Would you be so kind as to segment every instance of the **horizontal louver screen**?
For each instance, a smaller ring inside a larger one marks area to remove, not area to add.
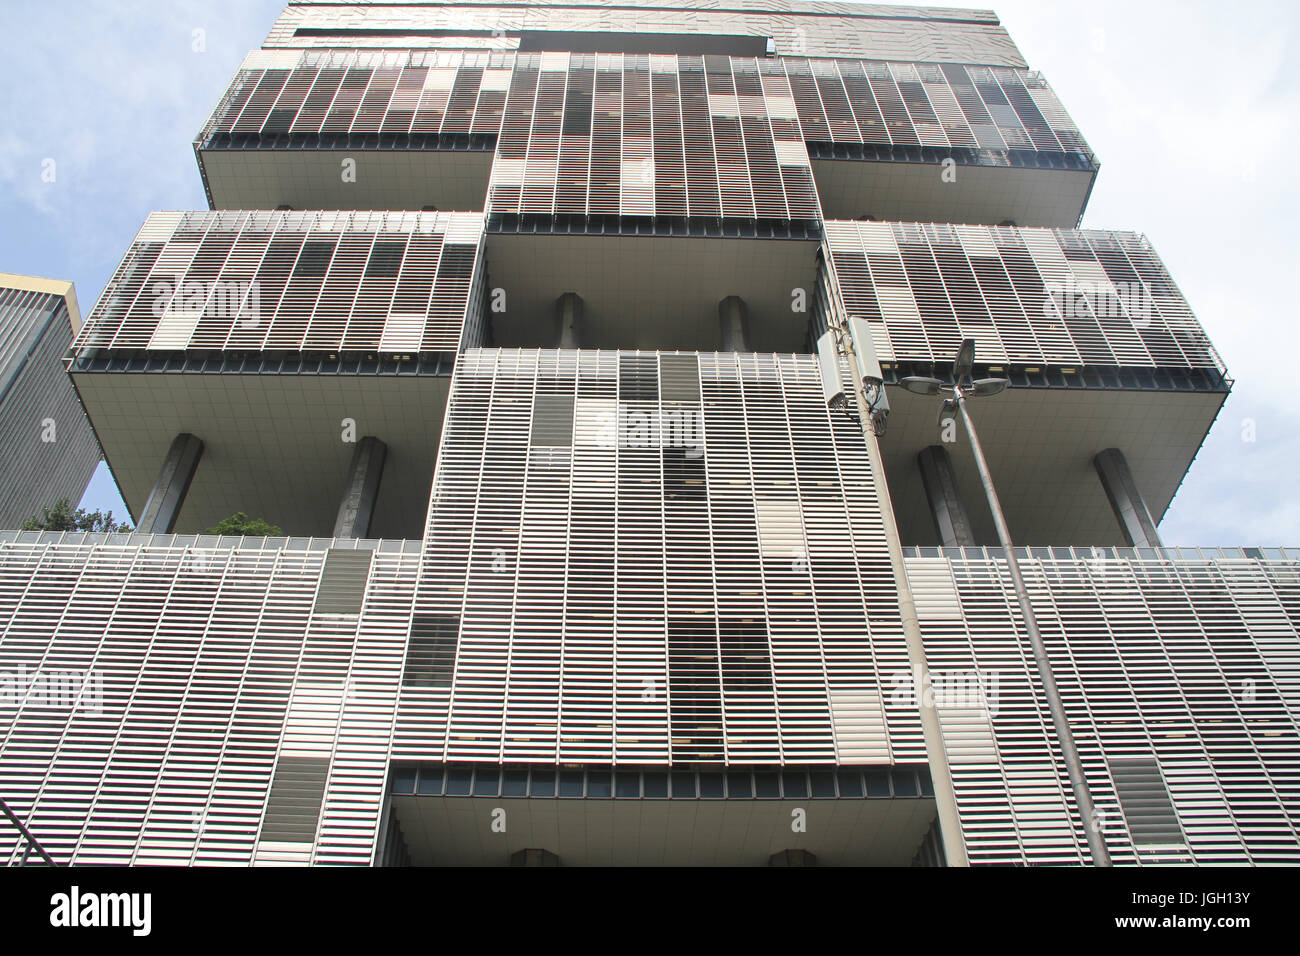
[[[477,319],[483,218],[476,213],[358,212],[266,212],[222,211],[151,215],[73,343],[74,354],[91,349],[172,351],[225,350],[313,352],[456,352],[469,317],[469,336],[483,334]]]
[[[371,564],[372,551],[365,549],[352,550],[332,548],[328,551],[313,612],[320,614],[360,614]]]
[[[1110,760],[1109,768],[1115,783],[1116,793],[1135,846],[1183,844],[1183,836],[1176,814],[1156,761],[1152,759]]]
[[[266,811],[260,834],[261,841],[312,843],[315,839],[329,766],[328,757],[304,757],[282,756],[279,760],[271,783]]]
[[[868,322],[882,362],[950,362],[964,338],[974,338],[979,361],[992,364],[1090,366],[1224,370],[1221,361],[1190,308],[1146,238],[1126,232],[933,224],[827,221],[827,239],[846,312]]]

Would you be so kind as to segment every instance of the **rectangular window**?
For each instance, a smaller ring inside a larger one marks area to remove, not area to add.
[[[622,355],[620,359],[620,374],[619,395],[620,401],[657,401],[659,396],[658,387],[658,363],[655,355]]]
[[[335,250],[335,242],[310,241],[305,243],[295,266],[293,273],[295,277],[322,277],[326,275]]]
[[[705,468],[704,458],[697,449],[683,448],[662,448],[664,496],[666,500],[684,502],[702,502],[706,501]]]
[[[361,610],[373,552],[367,549],[346,549],[330,548],[327,553],[312,613],[337,614],[359,614]]]
[[[585,92],[570,90],[566,99],[564,109],[562,135],[588,135],[591,130],[592,108],[592,95]]]
[[[1174,807],[1157,763],[1153,758],[1109,760],[1109,768],[1115,784],[1117,796],[1135,846],[1154,845],[1184,844],[1184,839]]]
[[[566,447],[573,445],[574,396],[570,394],[557,394],[541,393],[536,396],[534,403],[531,436],[531,444],[535,446]]]
[[[366,277],[397,277],[400,271],[407,244],[403,241],[377,241],[373,247],[367,265],[365,273]]]
[[[325,757],[302,757],[280,756],[272,780],[260,837],[262,841],[314,843],[330,760]]]
[[[693,355],[661,355],[660,360],[660,369],[662,381],[662,400],[666,402],[678,402],[697,403],[701,401],[700,383],[698,359]]]
[[[459,616],[442,614],[418,614],[413,617],[402,684],[409,687],[447,688],[451,686],[459,633]]]

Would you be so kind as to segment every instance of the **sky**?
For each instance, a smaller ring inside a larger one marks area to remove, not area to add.
[[[1185,2],[1019,0],[989,4],[934,2],[928,6],[992,7],[1033,69],[1043,72],[1102,164],[1082,225],[1142,232],[1150,239],[1236,380],[1232,392],[1159,529],[1166,545],[1300,547],[1300,412],[1291,378],[1300,376],[1300,326],[1292,297],[1300,253],[1300,129],[1300,6],[1287,2]],[[152,3],[123,0],[50,1],[10,7],[0,45],[10,79],[0,91],[0,271],[73,280],[85,316],[150,211],[207,208],[191,143],[248,51],[261,45],[284,0],[178,0]],[[101,463],[81,506],[127,514],[106,467]]]

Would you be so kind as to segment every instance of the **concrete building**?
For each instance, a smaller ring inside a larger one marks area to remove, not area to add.
[[[66,497],[74,507],[79,501],[100,459],[98,446],[75,391],[64,370],[62,360],[82,324],[73,284],[66,282],[0,273],[0,449],[0,528],[16,528]]]
[[[649,8],[576,0],[564,3],[292,3],[242,66],[194,144],[211,210],[151,215],[73,345],[67,363],[140,531],[130,536],[0,534],[0,666],[25,680],[0,706],[0,795],[58,862],[200,864],[1088,864],[1094,824],[1116,863],[1280,863],[1300,860],[1296,663],[1300,658],[1300,550],[1163,548],[1156,527],[1232,386],[1225,367],[1153,249],[1140,234],[1078,229],[1098,162],[1041,75],[1030,70],[992,13],[797,1],[739,0],[720,9],[678,0]],[[1012,382],[976,412],[1099,819],[1082,820],[966,440],[935,425],[935,404],[898,386],[907,375],[947,376],[963,340],[976,342],[976,374]],[[229,539],[196,533],[237,509],[282,525],[285,538]],[[867,415],[857,412],[850,347],[875,370]],[[0,854],[20,860],[27,841],[0,829]]]

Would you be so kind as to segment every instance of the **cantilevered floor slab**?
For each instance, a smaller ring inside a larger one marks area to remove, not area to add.
[[[1163,516],[1226,397],[1227,392],[1018,387],[989,398],[972,401],[970,408],[1016,545],[1076,545],[1123,546],[1127,545],[1091,459],[1096,453],[1111,446],[1123,450],[1146,503],[1156,520]],[[942,441],[937,419],[939,400],[915,395],[893,386],[887,390],[891,407],[887,434],[880,440],[890,492],[903,544],[930,545],[939,543],[927,502],[916,456],[924,447]],[[978,544],[998,543],[964,429],[957,425],[955,443],[948,444],[958,485]]]
[[[73,377],[131,514],[138,517],[174,436],[185,431],[201,438],[205,448],[174,529],[178,533],[201,531],[238,511],[280,526],[286,534],[328,536],[333,529],[355,445],[342,440],[350,418],[355,441],[375,435],[389,447],[369,535],[373,537],[421,538],[450,379],[448,375],[262,374],[152,372],[74,373]]]

